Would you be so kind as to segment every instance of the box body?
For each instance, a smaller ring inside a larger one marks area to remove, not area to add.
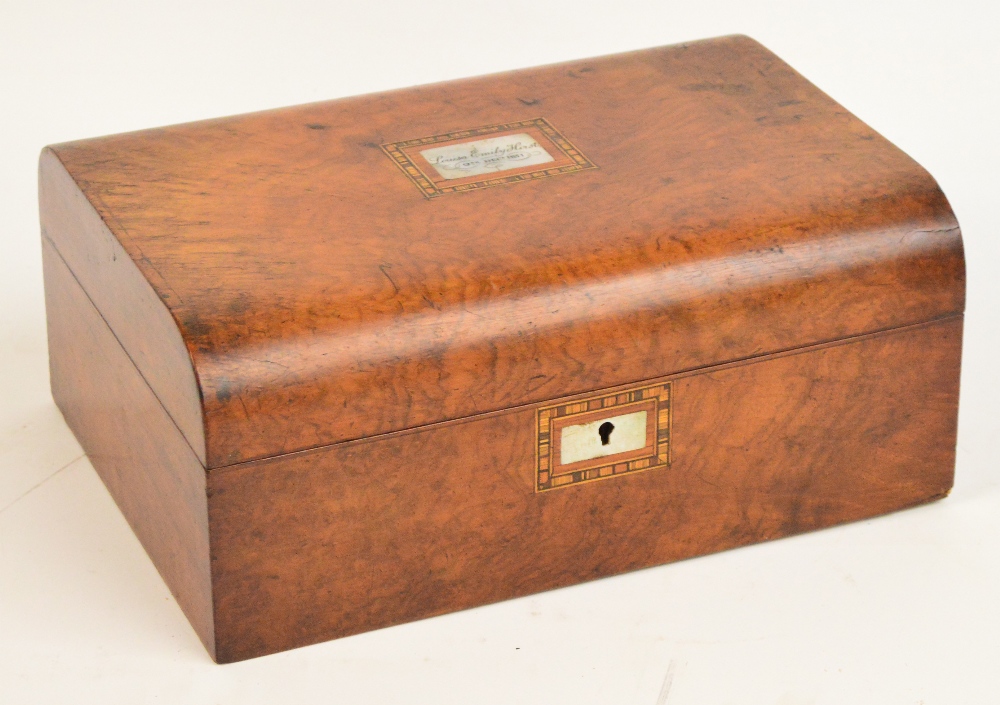
[[[756,43],[733,37],[497,76],[56,146],[41,156],[41,200],[53,392],[59,407],[212,655],[230,661],[883,513],[944,496],[953,479],[965,270],[958,227],[943,195],[926,172]]]

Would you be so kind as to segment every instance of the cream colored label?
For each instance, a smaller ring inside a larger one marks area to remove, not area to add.
[[[647,411],[643,410],[626,414],[604,418],[592,422],[564,427],[561,432],[560,443],[560,464],[565,465],[644,448],[647,444]]]
[[[551,162],[555,160],[535,139],[524,133],[520,133],[421,150],[420,154],[432,165],[441,177],[449,180],[494,173]]]

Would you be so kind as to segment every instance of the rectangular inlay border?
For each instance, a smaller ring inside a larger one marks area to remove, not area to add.
[[[536,412],[536,452],[535,491],[540,492],[662,467],[669,467],[671,460],[672,385],[669,381],[632,390],[612,394],[600,395],[577,401],[543,407]],[[555,456],[554,431],[555,422],[569,417],[588,415],[600,410],[613,411],[615,407],[630,405],[647,400],[655,400],[656,417],[655,434],[655,455],[628,460],[611,456],[595,459],[591,466],[583,468],[568,465],[567,472],[560,472]]]
[[[449,193],[465,192],[500,185],[528,181],[591,169],[599,168],[544,118],[532,119],[478,127],[465,130],[412,139],[380,145],[384,152],[417,187],[425,197],[432,198]],[[434,145],[445,143],[460,144],[464,141],[473,141],[477,138],[521,133],[527,130],[536,137],[541,137],[539,144],[555,159],[544,166],[538,165],[508,170],[512,173],[487,178],[475,177],[457,180],[453,183],[436,175],[430,164],[420,155],[420,151]]]

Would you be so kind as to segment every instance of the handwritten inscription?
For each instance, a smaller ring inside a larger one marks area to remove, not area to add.
[[[449,180],[494,173],[552,162],[554,158],[533,138],[526,134],[520,133],[421,150],[420,154],[431,164],[442,178]]]

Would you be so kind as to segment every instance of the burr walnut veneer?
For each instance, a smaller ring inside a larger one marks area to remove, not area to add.
[[[528,70],[59,145],[41,153],[40,194],[53,394],[72,429],[213,657],[230,661],[870,516],[943,497],[953,480],[965,269],[959,228],[944,195],[922,168],[753,40],[731,37]]]

